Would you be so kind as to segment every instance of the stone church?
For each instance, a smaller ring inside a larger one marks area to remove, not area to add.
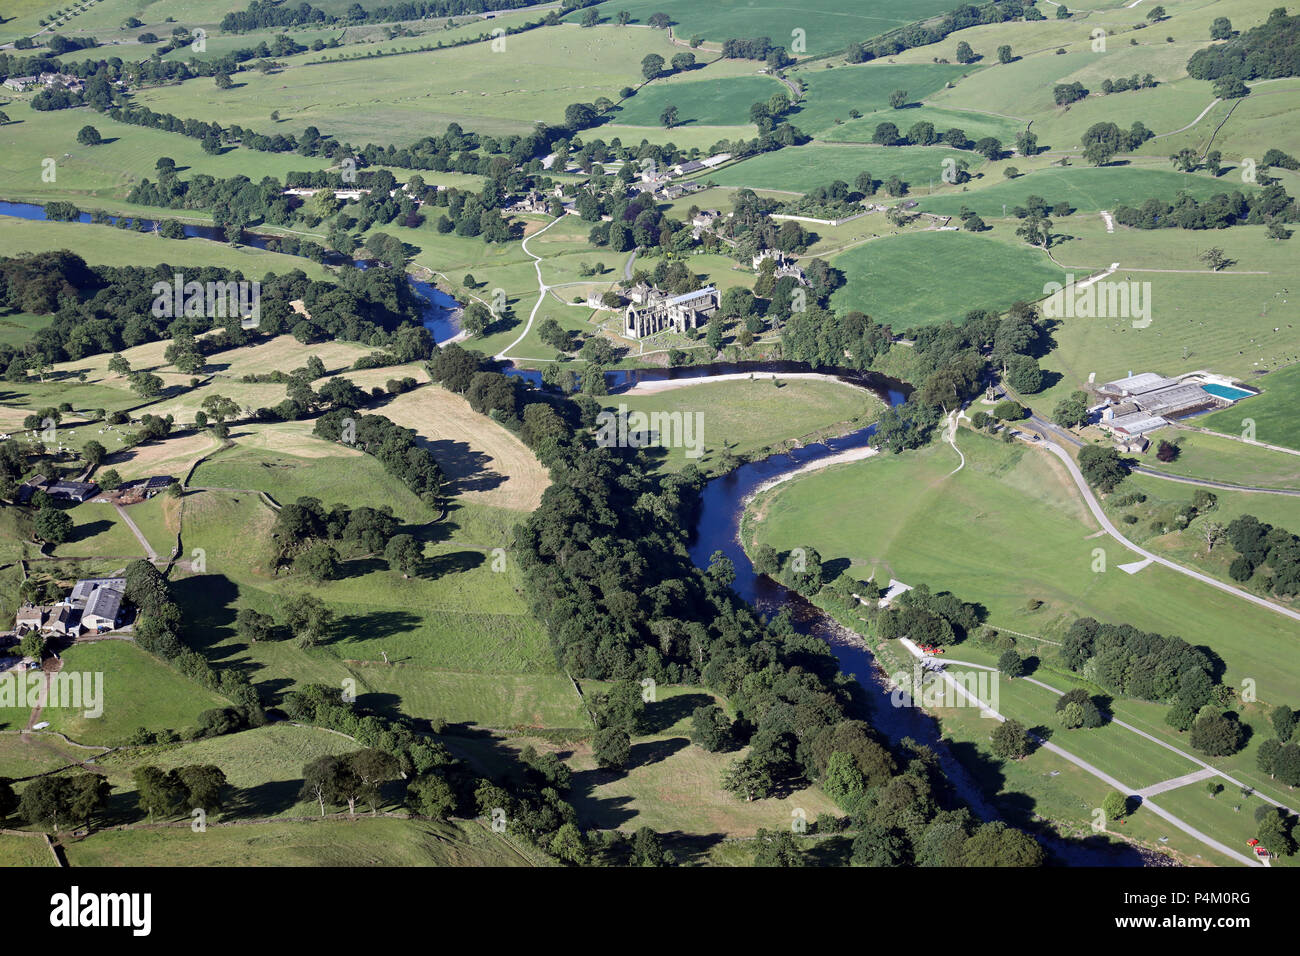
[[[638,339],[648,337],[670,329],[679,333],[702,326],[719,307],[719,296],[717,290],[710,286],[683,295],[671,296],[654,287],[640,283],[628,292],[632,303],[626,307],[624,332],[628,337]]]

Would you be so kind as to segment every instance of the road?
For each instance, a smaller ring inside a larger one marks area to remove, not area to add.
[[[1144,558],[1199,581],[1240,599],[1245,600],[1265,609],[1300,622],[1300,612],[1288,608],[1222,582],[1210,576],[1183,566],[1150,552],[1127,539],[1113,524],[1103,510],[1092,490],[1068,451],[1048,438],[1038,443],[1062,461],[1079,489],[1089,509],[1102,527],[1111,537],[1130,550]],[[1042,420],[1034,416],[1035,424]]]
[[[114,505],[118,514],[126,525],[128,526],[144,549],[150,562],[156,562],[158,556],[149,542],[132,519],[121,505]]]
[[[549,288],[544,282],[541,271],[541,265],[543,258],[532,253],[528,248],[528,242],[532,239],[543,234],[564,217],[560,217],[549,223],[539,231],[524,239],[521,244],[521,248],[529,257],[533,259],[539,287],[538,299],[531,311],[525,327],[517,338],[493,357],[497,360],[507,360],[509,351],[520,343],[528,335],[536,315],[547,294]]]
[[[1234,860],[1248,866],[1259,866],[1263,865],[1258,859],[1241,853],[1192,826],[1149,800],[1143,798],[1142,807],[1213,849]],[[1125,784],[1094,765],[1046,739],[1029,734],[1041,748],[1057,755],[1095,777],[1126,796],[1137,794],[1138,790]],[[1006,718],[973,695],[961,684],[944,671],[939,671],[941,677],[960,697],[998,721],[1005,722]],[[900,643],[917,659],[924,658],[923,654],[914,642],[906,638],[900,638]],[[945,662],[951,666],[967,663],[954,660]],[[979,665],[967,665],[985,669],[990,669]]]
[[[1300,496],[1300,490],[1257,486],[1246,486],[1204,479],[1174,475],[1138,465],[1132,468],[1132,472],[1164,480],[1219,490],[1290,496]],[[1046,436],[1053,435],[1076,447],[1082,447],[1085,443],[1075,436],[1044,419],[1036,413],[1031,413],[1030,422]]]

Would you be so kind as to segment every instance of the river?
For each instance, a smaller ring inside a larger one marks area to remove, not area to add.
[[[871,426],[838,437],[746,464],[706,483],[689,551],[693,562],[703,570],[716,550],[730,558],[737,574],[733,586],[739,595],[770,617],[789,607],[797,629],[825,640],[838,660],[842,671],[854,677],[864,690],[871,710],[870,722],[895,745],[907,737],[934,750],[953,789],[983,820],[1001,819],[998,810],[989,803],[972,774],[957,760],[943,739],[939,722],[919,707],[894,705],[890,682],[864,641],[799,595],[756,573],[739,540],[739,526],[749,498],[763,485],[798,472],[833,455],[866,447],[875,428]],[[605,373],[613,395],[651,381],[700,379],[751,372],[823,372],[870,391],[893,406],[905,400],[907,385],[873,373],[818,369],[796,362],[720,363],[672,368],[622,369]],[[1039,836],[1057,863],[1075,866],[1146,866],[1152,855],[1123,843],[1097,839],[1079,841]],[[413,288],[429,304],[423,322],[439,343],[457,334],[458,303],[435,285],[410,278]],[[0,214],[36,220],[47,220],[43,207],[33,204],[0,201]],[[500,370],[541,387],[541,372],[504,363]],[[224,241],[221,231],[212,226],[184,225],[186,236]],[[248,233],[244,244],[265,249],[275,237]],[[371,267],[367,260],[348,260],[334,254],[333,265],[349,262],[359,268]],[[79,222],[91,223],[91,216],[82,212]],[[143,220],[146,232],[153,229],[153,220]]]

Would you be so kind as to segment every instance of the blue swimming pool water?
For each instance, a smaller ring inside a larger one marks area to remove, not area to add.
[[[1245,390],[1217,384],[1211,383],[1200,386],[1206,391],[1214,396],[1232,401],[1251,396],[1256,393]]]

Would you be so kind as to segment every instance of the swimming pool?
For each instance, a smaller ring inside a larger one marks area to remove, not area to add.
[[[1234,402],[1242,398],[1251,396],[1255,394],[1254,392],[1214,383],[1206,383],[1201,386],[1203,390],[1214,396]]]

